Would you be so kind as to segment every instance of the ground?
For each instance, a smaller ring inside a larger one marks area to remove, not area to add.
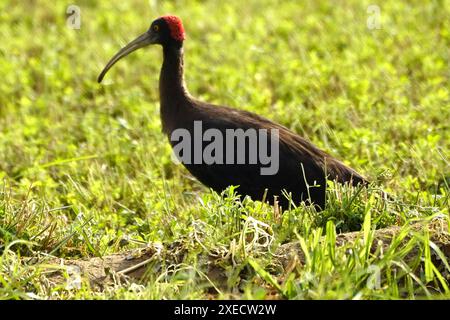
[[[19,2],[7,0],[0,3],[0,75],[0,299],[195,299],[202,298],[225,299],[389,299],[450,298],[447,241],[449,220],[450,74],[450,1],[253,1],[75,1],[80,11],[66,17],[67,4],[28,0]],[[237,202],[236,189],[231,188],[221,195],[207,189],[171,160],[170,146],[161,131],[159,116],[158,79],[162,56],[160,48],[151,47],[129,56],[110,71],[102,85],[96,84],[96,76],[116,50],[146,30],[153,19],[168,12],[182,17],[186,31],[186,81],[191,93],[202,100],[252,111],[285,125],[354,168],[374,182],[368,189],[352,189],[329,184],[327,207],[322,213],[304,204],[281,213],[278,209],[247,199]],[[79,268],[66,268],[66,261],[109,261],[111,256],[148,249],[159,259],[148,259],[144,275],[96,285]],[[386,245],[379,245],[375,229],[396,230]],[[285,264],[279,264],[281,248],[294,242],[298,254],[283,256]],[[358,240],[342,244],[342,233],[360,231]],[[393,200],[382,197],[381,188],[393,195]],[[437,220],[442,227],[436,237],[433,227]],[[72,19],[80,13],[79,30]]]

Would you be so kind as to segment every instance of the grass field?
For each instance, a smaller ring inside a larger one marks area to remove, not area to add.
[[[15,1],[5,0],[0,3],[0,255],[0,299],[8,299],[324,299],[395,299],[450,298],[450,266],[436,267],[432,254],[443,256],[431,240],[425,225],[436,216],[449,225],[450,184],[450,1],[271,1],[265,0],[231,1],[73,1],[81,10],[80,30],[69,29],[65,12],[69,3],[34,0]],[[202,100],[252,111],[289,127],[368,177],[375,184],[367,190],[352,190],[330,185],[326,210],[319,213],[304,204],[281,215],[270,206],[249,200],[237,201],[234,187],[220,196],[201,185],[182,166],[172,163],[169,143],[160,130],[158,80],[162,56],[160,47],[149,47],[118,63],[100,86],[95,79],[115,51],[147,29],[153,19],[168,12],[182,17],[188,35],[185,44],[186,81],[191,93]],[[138,283],[125,282],[96,289],[83,276],[81,284],[71,288],[65,283],[54,285],[44,279],[52,269],[51,257],[85,260],[148,245],[161,245],[168,250],[185,252],[175,263],[151,262],[146,277]],[[307,260],[282,271],[273,267],[273,254],[281,244],[299,240]],[[403,229],[386,250],[371,252],[374,230],[395,225]],[[361,241],[342,246],[335,246],[338,233],[363,230]],[[221,282],[208,277],[207,264],[218,265],[226,276]],[[367,27],[374,14],[367,9],[372,3],[380,7],[380,28]],[[423,231],[414,232],[405,245],[403,240],[412,221],[424,224]],[[379,187],[396,197],[394,202],[379,198]],[[376,269],[379,285],[367,285]],[[406,261],[405,257],[415,249],[416,259]]]

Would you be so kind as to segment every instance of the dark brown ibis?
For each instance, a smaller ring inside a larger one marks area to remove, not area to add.
[[[287,194],[295,204],[304,201],[323,209],[325,204],[326,179],[353,185],[368,184],[366,180],[354,170],[315,146],[311,143],[285,127],[253,113],[199,101],[190,95],[184,82],[183,43],[185,39],[185,33],[181,20],[175,16],[164,16],[154,20],[147,31],[120,50],[108,63],[97,79],[100,83],[107,72],[117,61],[138,49],[153,44],[162,45],[164,58],[159,80],[160,102],[160,113],[163,132],[167,135],[174,150],[190,173],[205,185],[220,193],[230,185],[238,186],[237,191],[240,195],[249,196],[255,200],[266,200],[273,204],[275,197],[284,208],[288,208]],[[183,141],[183,148],[179,147]],[[185,135],[190,135],[190,140]]]

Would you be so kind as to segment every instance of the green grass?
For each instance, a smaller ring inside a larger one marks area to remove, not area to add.
[[[82,21],[80,31],[66,27],[65,4],[30,0],[18,2],[6,0],[0,3],[0,193],[0,299],[119,299],[277,298],[298,299],[389,299],[450,298],[448,268],[437,270],[430,256],[435,250],[426,231],[416,232],[406,241],[402,241],[412,221],[426,221],[439,215],[449,222],[450,128],[450,19],[449,1],[381,1],[381,30],[367,29],[369,1],[254,1],[105,1],[79,0]],[[157,86],[162,56],[160,47],[147,48],[120,62],[107,76],[104,86],[96,84],[96,77],[110,57],[127,42],[147,29],[154,17],[170,12],[182,17],[186,30],[186,80],[191,93],[200,99],[256,112],[288,127],[345,162],[375,182],[373,188],[359,191],[330,185],[326,211],[317,214],[312,207],[300,206],[280,215],[274,208],[247,200],[238,203],[233,187],[222,195],[212,193],[171,161],[169,144],[161,132]],[[155,243],[187,252],[177,263],[150,267],[147,278],[139,284],[122,284],[95,291],[84,278],[80,290],[46,283],[47,260],[26,260],[21,257],[42,257],[48,255],[73,259],[100,256],[142,246],[142,243]],[[299,240],[307,261],[281,273],[274,264],[272,253],[284,242]],[[370,252],[374,229],[393,225],[402,226],[402,231],[385,252]],[[227,279],[217,284],[206,273],[208,255],[215,256]],[[363,230],[363,239],[351,245],[335,246],[336,233]],[[376,185],[396,196],[395,204],[379,198]],[[379,286],[366,285],[374,269],[380,274]],[[418,250],[414,260],[404,259],[411,250]]]

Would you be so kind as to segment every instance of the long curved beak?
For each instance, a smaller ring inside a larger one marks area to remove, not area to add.
[[[104,77],[111,67],[118,61],[124,57],[137,50],[148,45],[156,43],[157,39],[157,35],[149,32],[145,32],[145,33],[141,35],[121,49],[121,50],[114,55],[104,68],[97,79],[98,83],[102,81]]]

